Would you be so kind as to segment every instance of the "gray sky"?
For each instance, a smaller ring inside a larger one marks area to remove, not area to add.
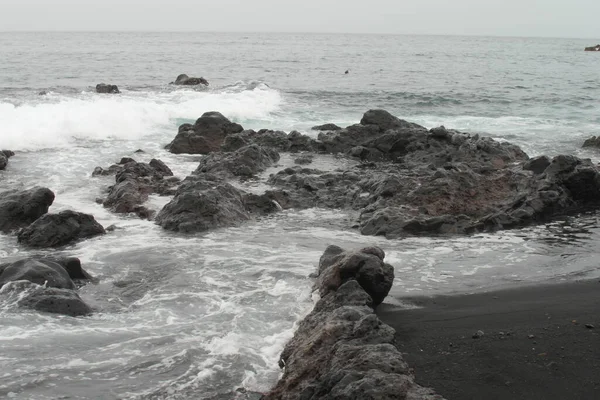
[[[25,30],[43,31],[48,30],[129,30],[162,31],[326,32],[421,34],[575,37],[600,39],[600,0],[294,0],[60,0],[0,0],[0,31]]]

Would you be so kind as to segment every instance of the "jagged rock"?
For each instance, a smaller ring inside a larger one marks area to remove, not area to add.
[[[271,148],[264,148],[255,144],[251,144],[232,153],[212,153],[202,159],[194,174],[209,173],[223,176],[252,177],[279,160],[279,154]]]
[[[320,270],[327,278],[318,280],[316,285],[323,295],[309,315],[300,323],[294,336],[286,345],[281,355],[280,366],[285,369],[283,375],[274,388],[264,395],[263,400],[341,399],[419,399],[426,400],[443,399],[430,389],[424,388],[415,383],[411,370],[394,344],[394,330],[381,322],[373,312],[373,301],[356,279],[363,279],[369,288],[379,287],[379,279],[385,281],[389,278],[386,273],[369,274],[361,277],[362,267],[374,272],[378,269],[355,264],[360,259],[371,266],[383,264],[383,251],[378,248],[367,248],[357,252],[345,252],[338,247],[329,247],[321,259]]]
[[[551,160],[546,156],[539,156],[526,161],[523,165],[523,169],[531,171],[535,174],[539,174],[543,173],[550,164]]]
[[[107,198],[103,201],[103,205],[108,208],[117,213],[135,213],[142,218],[151,218],[155,212],[141,205],[147,200],[149,195],[153,193],[161,195],[171,195],[175,193],[175,188],[179,183],[179,179],[173,176],[172,171],[161,161],[153,158],[148,164],[129,161],[123,165],[113,169],[116,172],[115,179],[116,184],[109,188],[109,192]]]
[[[14,156],[14,152],[13,152],[9,150],[1,150],[0,153],[0,170],[4,170],[6,167],[8,163],[8,159],[13,156]]]
[[[9,282],[25,280],[37,284],[60,289],[74,289],[75,285],[68,272],[62,265],[50,259],[35,259],[29,258],[16,261],[9,264],[3,264],[0,268],[0,288]]]
[[[594,136],[590,138],[586,140],[585,140],[582,147],[585,148],[591,148],[589,147],[596,148],[600,148],[600,136]]]
[[[320,131],[337,131],[342,129],[342,128],[332,123],[326,123],[326,124],[315,126],[314,125],[311,129],[313,130]]]
[[[101,167],[96,167],[92,173],[92,177],[102,176],[115,175],[124,168],[123,167],[123,166],[115,164],[106,169],[104,169]]]
[[[51,190],[46,188],[35,187],[28,190],[11,190],[0,193],[0,231],[5,233],[28,225],[47,212],[54,199],[54,194]]]
[[[67,210],[56,214],[45,214],[18,233],[18,242],[34,247],[53,247],[66,245],[81,240],[106,233],[104,229],[95,219],[92,215]]]
[[[202,77],[199,78],[191,77],[185,74],[180,74],[172,84],[179,85],[199,85],[201,84],[207,86],[209,85],[208,81]]]
[[[199,176],[189,176],[181,184],[174,197],[156,216],[156,223],[168,230],[187,233],[200,232],[221,227],[233,226],[251,218],[244,205],[243,192],[215,176],[207,174],[203,174]]]
[[[214,151],[219,151],[224,140],[227,135],[238,133],[243,131],[243,127],[239,124],[233,123],[219,112],[206,112],[193,125],[189,124],[184,124],[179,127],[179,132],[171,143],[166,148],[171,152],[177,154],[183,153],[196,154],[208,154]]]
[[[120,93],[119,89],[118,89],[117,85],[107,84],[101,83],[96,85],[96,91],[97,93],[108,94],[116,94]]]
[[[377,306],[384,300],[392,286],[394,277],[394,270],[392,266],[383,262],[385,255],[382,249],[375,247],[362,249],[361,251],[338,253],[340,248],[336,246],[326,250],[319,266],[319,277],[316,284],[322,298],[332,291],[335,291],[343,284],[349,280],[356,280],[371,298],[373,306]]]
[[[220,150],[229,152],[234,151],[251,144],[256,144],[262,147],[269,147],[280,151],[287,152],[312,151],[318,148],[315,140],[294,130],[288,134],[282,131],[277,131],[262,129],[257,132],[252,130],[246,130],[236,134],[228,135],[224,140]]]

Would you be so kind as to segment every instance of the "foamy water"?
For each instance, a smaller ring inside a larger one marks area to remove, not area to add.
[[[296,129],[315,136],[309,127],[329,121],[344,125],[358,122],[363,112],[372,107],[386,107],[399,116],[432,128],[439,125],[517,142],[532,154],[565,152],[597,157],[594,152],[578,150],[582,140],[600,127],[597,104],[584,93],[599,89],[593,81],[565,88],[564,105],[556,111],[544,107],[549,98],[521,93],[543,81],[554,92],[559,92],[564,61],[569,60],[585,76],[592,74],[588,61],[561,52],[558,66],[543,78],[523,74],[521,83],[499,81],[481,60],[497,56],[451,45],[455,52],[465,52],[480,60],[464,68],[445,57],[429,59],[418,39],[410,51],[406,41],[381,38],[332,36],[327,43],[313,38],[256,38],[247,43],[224,35],[220,46],[203,47],[208,63],[201,65],[212,85],[207,89],[174,88],[166,84],[176,68],[192,69],[198,61],[173,43],[188,43],[190,37],[129,37],[137,45],[130,64],[82,62],[79,74],[65,75],[66,61],[83,51],[112,53],[112,35],[88,38],[84,35],[49,53],[25,36],[7,38],[0,33],[0,45],[9,39],[12,63],[19,62],[18,43],[45,56],[47,82],[40,76],[32,83],[14,72],[12,64],[3,65],[10,80],[0,81],[0,147],[18,152],[0,174],[0,189],[47,186],[57,194],[50,212],[71,209],[92,214],[103,226],[116,225],[116,231],[60,250],[29,250],[18,245],[14,236],[0,234],[0,260],[4,262],[39,253],[57,253],[80,258],[85,268],[100,280],[81,289],[81,296],[98,311],[91,317],[75,318],[37,313],[16,308],[19,293],[9,287],[0,291],[0,397],[23,399],[200,399],[230,393],[239,388],[262,392],[274,384],[279,375],[278,356],[298,321],[313,307],[311,274],[328,243],[350,248],[377,245],[385,249],[388,262],[395,266],[396,278],[389,302],[396,302],[393,296],[473,291],[533,282],[600,276],[596,260],[600,252],[597,217],[592,214],[529,229],[468,237],[412,238],[391,241],[378,237],[363,237],[351,228],[357,215],[334,210],[287,211],[235,227],[198,235],[176,235],[137,217],[113,214],[95,202],[114,181],[114,177],[90,177],[94,167],[110,165],[126,155],[141,161],[160,158],[182,179],[197,167],[199,155],[173,155],[164,150],[183,122],[192,122],[204,112],[216,110],[247,128]],[[96,78],[119,83],[122,95],[100,96],[89,89]],[[316,156],[313,167],[331,169],[352,164],[332,157]],[[236,184],[249,191],[263,192],[270,168],[259,180]],[[159,210],[170,198],[152,195],[147,206]],[[246,59],[233,62],[226,48],[237,49]],[[523,70],[534,70],[536,55],[532,53]],[[332,43],[337,43],[347,57],[331,53]],[[34,72],[42,57],[27,57]],[[164,62],[155,62],[155,51],[164,51]],[[291,165],[292,157],[283,154],[280,165]],[[420,59],[427,59],[431,69],[417,67]],[[501,58],[495,67],[511,70]],[[356,57],[357,63],[347,68],[348,57]],[[47,96],[36,95],[42,89],[51,91]],[[521,44],[510,44],[517,55]],[[339,70],[352,69],[346,78]],[[448,47],[435,44],[438,53]]]

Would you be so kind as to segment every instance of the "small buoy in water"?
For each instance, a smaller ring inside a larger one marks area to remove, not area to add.
[[[346,69],[345,74],[349,74],[349,70],[347,70]]]

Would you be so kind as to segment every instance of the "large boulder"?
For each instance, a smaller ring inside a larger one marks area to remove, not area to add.
[[[219,112],[206,112],[193,124],[184,124],[179,127],[178,133],[174,139],[166,148],[171,152],[177,154],[183,153],[196,154],[208,154],[215,151],[219,151],[224,140],[227,135],[243,132],[243,127],[237,123],[233,123]]]
[[[285,370],[277,385],[264,395],[263,400],[341,399],[419,399],[428,400],[443,399],[430,389],[424,388],[415,383],[413,373],[394,344],[394,329],[380,321],[373,311],[374,300],[367,292],[375,293],[380,302],[385,291],[378,291],[384,286],[389,290],[393,276],[393,268],[383,263],[384,252],[378,248],[367,248],[357,252],[344,252],[340,247],[332,246],[327,249],[320,262],[320,274],[324,277],[318,280],[316,285],[322,296],[310,314],[301,321],[292,339],[287,343],[280,357],[280,367]],[[361,266],[361,261],[370,266]]]
[[[209,84],[207,80],[202,77],[198,78],[194,77],[189,77],[188,75],[184,74],[180,74],[172,84],[179,85],[184,85],[193,86],[202,84],[203,85],[208,86]]]
[[[74,289],[75,285],[66,268],[56,261],[49,259],[37,259],[29,258],[16,261],[12,263],[2,265],[0,272],[0,288],[9,282],[24,280],[44,286],[62,289]]]
[[[92,310],[79,296],[75,291],[77,283],[89,281],[93,278],[82,267],[79,259],[71,257],[38,257],[23,259],[8,263],[0,264],[0,292],[4,293],[11,292],[18,294],[18,306],[33,309],[38,311],[62,314],[72,316],[81,316],[90,314]]]
[[[54,200],[55,196],[51,190],[46,188],[35,187],[27,190],[11,190],[0,193],[0,231],[6,233],[27,226],[33,222],[38,218],[48,212],[48,209]]]
[[[244,193],[219,178],[209,174],[203,174],[198,176],[191,176],[186,178],[177,190],[174,197],[156,216],[156,223],[168,230],[187,233],[201,232],[221,227],[234,226],[251,218],[245,207],[244,200]]]
[[[95,89],[97,93],[106,94],[117,94],[121,92],[119,90],[117,86],[118,85],[99,83],[101,84],[97,84]]]
[[[86,304],[74,290],[38,287],[29,292],[18,302],[19,306],[36,310],[36,311],[60,314],[75,317],[91,315],[93,311],[90,306]]]
[[[194,173],[195,174],[207,173],[218,174],[225,177],[232,176],[248,178],[253,176],[264,170],[279,160],[280,156],[273,148],[266,148],[253,144],[242,148],[232,153],[212,153],[203,158]]]
[[[106,233],[104,229],[95,219],[92,215],[67,210],[56,214],[46,214],[40,217],[30,225],[19,232],[18,237],[18,242],[34,247],[53,247],[66,245],[81,240]]]
[[[0,170],[4,170],[6,168],[8,161],[8,159],[14,155],[14,152],[13,152],[9,150],[0,150]]]

